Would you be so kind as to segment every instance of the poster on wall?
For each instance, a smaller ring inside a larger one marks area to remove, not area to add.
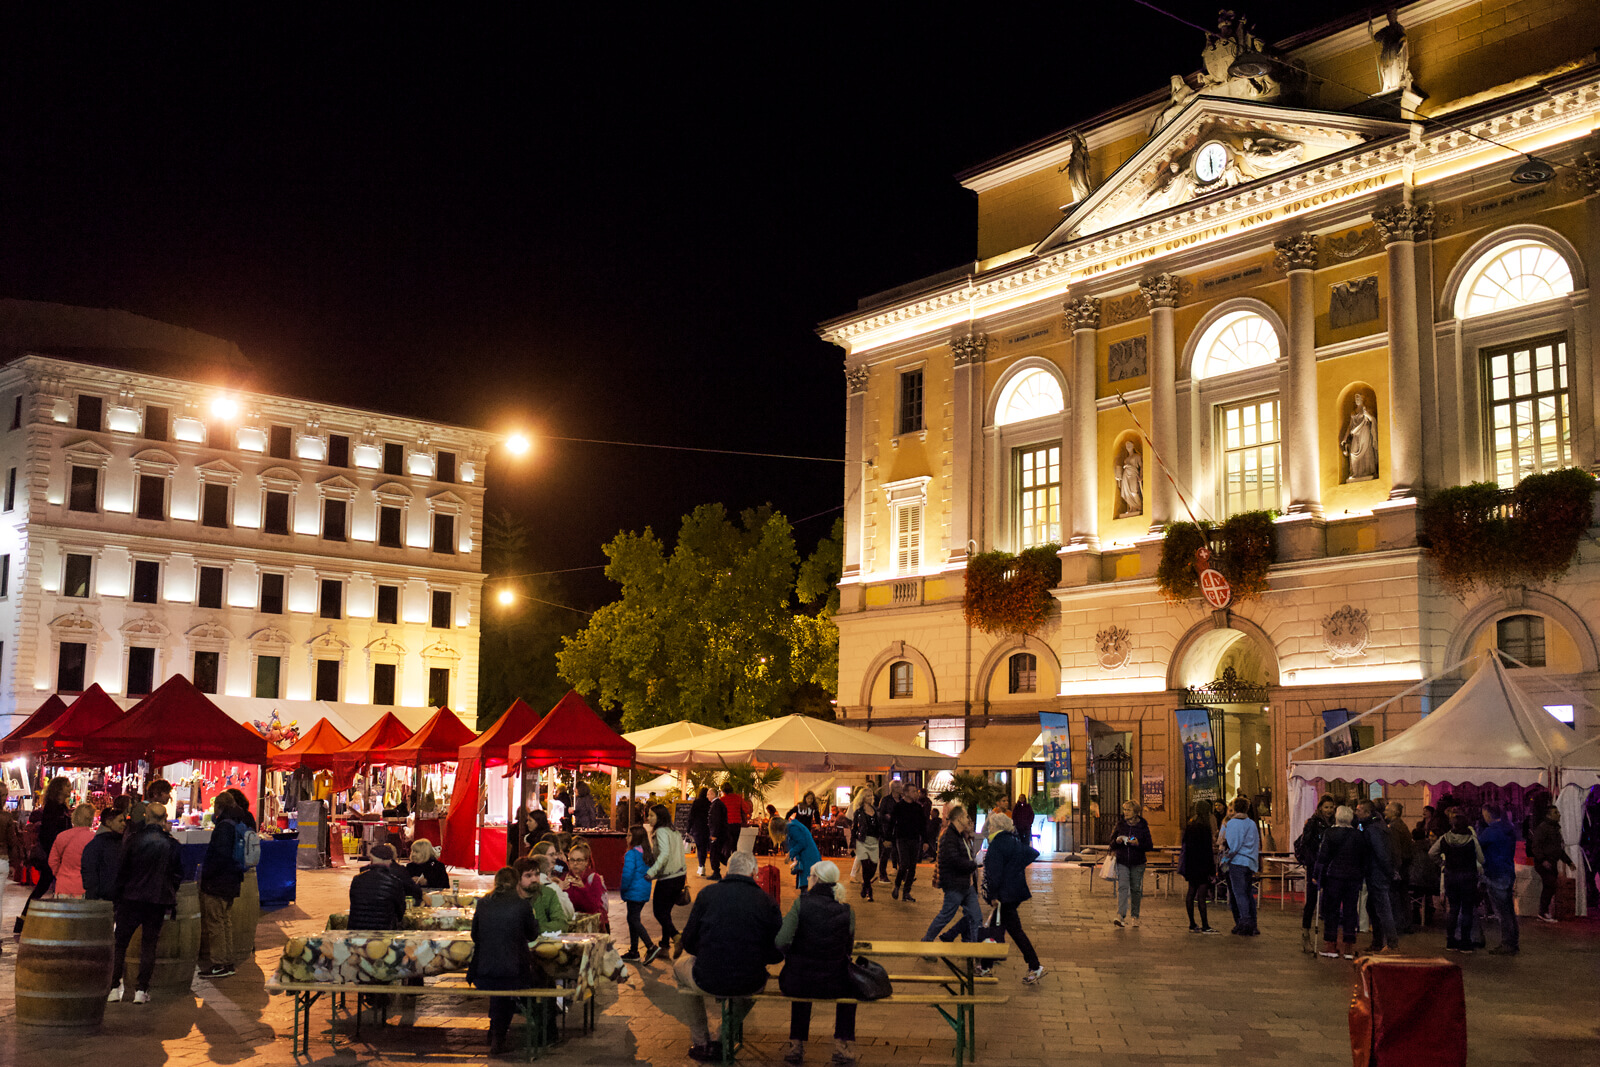
[[[1213,800],[1221,798],[1221,788],[1209,712],[1206,708],[1182,708],[1174,710],[1184,755],[1185,775],[1191,800]]]
[[[1331,732],[1324,739],[1324,758],[1332,758],[1349,754],[1359,750],[1359,743],[1354,732],[1348,725],[1350,715],[1347,708],[1326,709],[1322,713],[1325,729]]]
[[[1141,803],[1146,812],[1164,810],[1165,786],[1164,770],[1147,770],[1142,773],[1141,784]]]
[[[1060,784],[1070,781],[1072,776],[1070,740],[1070,718],[1065,713],[1040,713],[1043,753],[1046,765],[1046,782],[1053,796]]]

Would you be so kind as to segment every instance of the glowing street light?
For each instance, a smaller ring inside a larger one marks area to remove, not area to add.
[[[497,599],[501,605],[511,605],[515,599],[515,593],[509,589],[503,589],[499,591]]]
[[[231,397],[224,395],[220,395],[213,400],[211,407],[213,415],[224,421],[230,421],[238,415],[239,408],[237,402]]]
[[[531,444],[527,437],[520,433],[514,433],[507,437],[504,443],[507,450],[515,455],[523,455],[529,451]]]

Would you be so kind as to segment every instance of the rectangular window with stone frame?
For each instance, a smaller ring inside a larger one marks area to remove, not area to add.
[[[86,554],[68,553],[65,558],[63,569],[62,595],[71,598],[90,598],[93,557]]]
[[[93,513],[98,512],[98,489],[100,472],[98,468],[73,465],[70,469],[70,481],[68,501],[68,510],[76,512]]]
[[[1568,351],[1566,334],[1555,334],[1482,350],[1490,470],[1497,485],[1510,489],[1529,474],[1553,470],[1570,465],[1572,457]]]
[[[230,487],[225,483],[208,482],[202,486],[202,505],[201,524],[206,527],[225,529],[229,527],[229,503]]]
[[[403,511],[399,506],[380,505],[378,509],[378,543],[380,547],[395,548],[403,548],[402,528]]]
[[[428,695],[428,707],[447,707],[449,703],[450,678],[451,672],[449,668],[430,667],[429,672]]]
[[[197,597],[197,607],[220,609],[224,604],[225,568],[213,566],[201,566],[198,570]]]
[[[1217,413],[1220,482],[1219,491],[1225,516],[1256,510],[1277,510],[1281,508],[1280,408],[1276,397],[1267,397],[1218,406]]]
[[[281,695],[281,658],[276,656],[261,655],[257,657],[254,690],[254,697],[265,699],[279,699]]]
[[[135,603],[154,604],[159,600],[160,562],[151,560],[135,560],[131,592],[131,601]]]
[[[387,663],[378,663],[373,666],[374,673],[372,701],[373,705],[392,706],[396,701],[396,685],[397,665]]]
[[[77,400],[76,419],[75,425],[77,429],[98,432],[103,429],[103,402],[100,397],[84,395],[80,395]]]
[[[215,651],[202,651],[194,652],[193,684],[200,693],[214,694],[218,692],[220,672],[220,653]]]
[[[316,661],[314,679],[314,699],[323,701],[336,702],[340,701],[340,661],[322,659]]]
[[[169,441],[170,427],[170,412],[168,407],[155,405],[147,405],[144,409],[142,434],[145,439],[155,441]]]
[[[337,579],[321,579],[319,593],[319,617],[326,619],[342,619],[342,582]]]
[[[346,501],[341,499],[328,499],[324,501],[322,539],[342,542],[347,540],[347,518],[348,506]]]
[[[269,490],[264,494],[263,521],[263,531],[268,534],[286,535],[290,533],[289,517],[290,511],[290,494],[286,492]]]
[[[430,627],[438,629],[451,629],[453,624],[452,595],[449,591],[434,591],[431,596]]]
[[[125,695],[130,697],[145,696],[153,691],[154,684],[156,649],[152,647],[134,646],[128,649],[128,664]]]
[[[895,559],[895,573],[902,576],[916,574],[920,570],[922,562],[922,537],[923,505],[919,503],[898,505],[894,510]]]
[[[914,692],[914,671],[912,663],[901,661],[890,665],[890,690],[889,695],[891,699],[908,699],[912,697]]]
[[[399,620],[400,587],[392,585],[379,585],[377,589],[375,614],[377,623],[382,624],[397,625]]]
[[[1015,488],[1014,511],[1018,537],[1017,548],[1022,549],[1061,542],[1061,447],[1058,441],[1042,445],[1019,448],[1013,452],[1013,484]]]
[[[80,693],[84,690],[87,664],[87,645],[80,642],[64,642],[60,643],[58,654],[58,671],[56,688],[58,693]]]
[[[166,498],[167,478],[157,475],[142,474],[138,476],[136,498],[136,517],[143,520],[160,521],[166,519]]]
[[[283,573],[262,572],[260,582],[259,612],[266,614],[283,614],[286,577]]]
[[[896,434],[900,435],[919,432],[924,428],[924,373],[921,368],[900,372]]]

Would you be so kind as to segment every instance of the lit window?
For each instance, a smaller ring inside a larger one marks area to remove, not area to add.
[[[902,661],[891,665],[890,672],[890,699],[896,699],[912,698],[913,694],[913,664]]]
[[[1523,614],[1500,619],[1496,624],[1496,646],[1499,651],[1528,667],[1544,667],[1546,663],[1546,649],[1544,619],[1540,616]],[[1507,666],[1516,667],[1517,663],[1508,663]]]
[[[900,575],[916,574],[921,567],[921,553],[923,505],[918,503],[902,505],[895,508],[895,533],[896,573]]]
[[[1015,376],[1006,386],[997,405],[996,425],[1007,425],[1062,412],[1064,408],[1063,394],[1059,383],[1054,376],[1044,370],[1035,370]]]
[[[1200,339],[1195,350],[1195,367],[1193,378],[1198,381],[1237,371],[1272,363],[1278,360],[1280,353],[1279,339],[1271,323],[1259,314],[1247,311],[1237,311],[1223,315],[1210,325]]]
[[[1060,514],[1061,492],[1060,447],[1058,443],[1016,450],[1016,504],[1020,548],[1027,548],[1060,542],[1061,521]]]
[[[1510,488],[1528,474],[1562,468],[1570,463],[1570,429],[1566,338],[1563,334],[1484,351],[1491,460],[1495,479],[1502,488]]]
[[[901,373],[899,377],[900,390],[897,434],[907,434],[923,430],[923,370],[917,369]]]
[[[1019,693],[1033,693],[1037,691],[1037,660],[1035,655],[1030,653],[1018,653],[1011,656],[1009,662],[1009,692],[1014,694]]]
[[[1481,257],[1468,272],[1456,299],[1457,318],[1468,318],[1545,301],[1572,293],[1574,282],[1566,258],[1548,245],[1534,240],[1516,240],[1495,247]]]
[[[1225,516],[1252,510],[1274,510],[1280,507],[1280,475],[1278,402],[1274,397],[1219,407],[1218,414],[1220,439],[1223,508]]]

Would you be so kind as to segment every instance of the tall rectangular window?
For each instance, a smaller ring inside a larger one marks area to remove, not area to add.
[[[170,413],[166,406],[147,405],[144,410],[144,420],[143,435],[146,439],[156,441],[169,441]]]
[[[452,596],[450,592],[444,591],[433,591],[431,599],[430,625],[434,628],[443,629],[452,628]]]
[[[899,377],[900,390],[897,425],[897,434],[907,434],[923,430],[923,372],[921,368],[901,373]]]
[[[374,671],[372,703],[376,705],[391,706],[395,704],[396,681],[396,664],[379,663],[374,665]]]
[[[285,575],[279,573],[264,572],[261,576],[259,612],[267,614],[283,614],[284,608]]]
[[[223,606],[225,572],[222,567],[201,566],[199,570],[197,606],[203,608],[219,608]]]
[[[450,672],[449,668],[431,667],[429,671],[428,694],[428,706],[437,708],[449,706]]]
[[[159,592],[160,564],[156,561],[148,560],[135,560],[131,594],[131,600],[135,603],[154,604],[158,602]]]
[[[319,616],[326,619],[340,619],[342,615],[342,583],[336,579],[323,579],[320,583],[319,608]]]
[[[165,501],[166,479],[160,476],[140,474],[138,478],[137,485],[136,514],[138,518],[149,520],[161,520],[165,518]]]
[[[76,598],[88,598],[90,594],[90,585],[92,566],[92,556],[85,554],[68,554],[65,558],[63,574],[62,596]]]
[[[196,651],[194,655],[193,683],[196,689],[203,693],[217,694],[220,668],[220,653],[213,651]]]
[[[8,469],[4,493],[4,511],[9,512],[14,510],[15,505],[17,474],[17,468],[13,467]]]
[[[1558,469],[1571,463],[1567,343],[1565,335],[1555,335],[1484,351],[1491,462],[1496,482],[1503,488],[1511,488],[1527,474]]]
[[[398,624],[400,587],[391,585],[379,585],[377,589],[376,622],[382,624]]]
[[[101,398],[95,396],[81,395],[77,399],[76,422],[76,429],[99,432],[103,426],[103,403]]]
[[[202,509],[202,525],[209,527],[225,528],[229,526],[228,515],[229,485],[216,483],[207,483],[203,486]]]
[[[79,642],[62,642],[59,647],[57,691],[62,692],[75,693],[83,691],[86,671],[87,645]]]
[[[4,554],[0,556],[0,598],[7,597],[9,593],[10,554]]]
[[[90,467],[72,466],[70,470],[70,481],[68,507],[71,511],[94,513],[98,510],[98,483],[99,469]]]
[[[125,696],[145,696],[152,692],[154,687],[155,659],[156,649],[142,646],[128,648],[128,665]]]
[[[391,475],[404,475],[404,446],[396,443],[384,443],[383,448],[383,473]]]
[[[265,533],[285,535],[289,533],[289,513],[290,495],[286,492],[268,490],[265,495],[263,518],[263,529]]]
[[[921,556],[923,505],[918,503],[898,506],[894,511],[896,566],[896,573],[900,575],[914,574],[921,569]]]
[[[1221,407],[1218,415],[1221,441],[1221,488],[1224,514],[1229,516],[1252,510],[1277,510],[1280,506],[1280,428],[1277,398],[1264,398]]]
[[[446,514],[435,514],[433,518],[433,538],[432,551],[436,553],[454,554],[456,550],[454,531],[454,516]]]
[[[340,697],[340,663],[336,660],[316,660],[314,699],[338,703]]]
[[[261,655],[257,657],[254,693],[256,698],[280,699],[281,657]]]
[[[14,405],[10,428],[13,430],[20,429],[22,424],[23,404],[23,396],[20,394],[14,398]]]
[[[324,501],[322,538],[326,540],[339,541],[347,541],[347,502],[343,500],[329,499]]]
[[[330,434],[329,438],[328,459],[328,464],[333,467],[348,468],[350,464],[350,441],[348,435],[336,434]]]
[[[1019,547],[1028,548],[1051,543],[1061,543],[1061,490],[1060,443],[1046,445],[1018,449],[1015,454],[1016,511]]]
[[[269,456],[274,458],[287,459],[291,458],[292,427],[284,425],[272,425],[269,429],[268,452]]]
[[[378,542],[381,547],[402,548],[402,508],[379,505]]]
[[[442,482],[453,483],[457,480],[456,467],[456,453],[442,450],[437,453],[437,465],[436,476],[437,480]]]

